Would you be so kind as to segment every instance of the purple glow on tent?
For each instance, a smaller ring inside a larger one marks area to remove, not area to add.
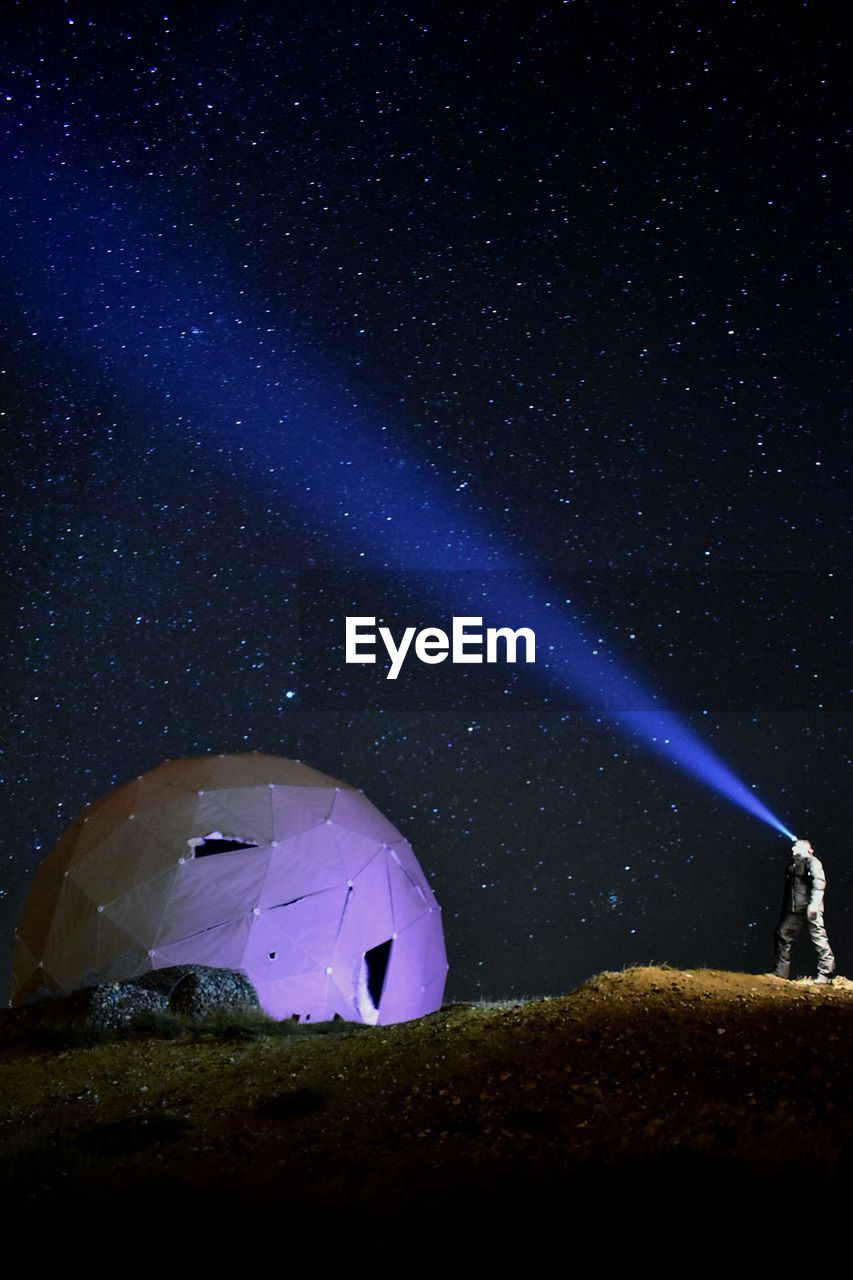
[[[222,258],[215,245],[183,245],[168,208],[142,218],[147,202],[111,173],[109,187],[99,181],[100,157],[78,142],[77,163],[54,164],[49,133],[40,134],[34,115],[32,127],[17,134],[7,156],[9,200],[0,208],[14,293],[46,343],[62,347],[69,330],[75,333],[77,351],[88,341],[90,361],[157,417],[167,404],[170,422],[202,423],[208,448],[227,457],[238,447],[245,483],[262,486],[285,522],[298,523],[311,545],[334,558],[339,568],[495,570],[529,584],[511,589],[497,579],[486,600],[489,625],[533,626],[542,655],[532,672],[560,691],[567,690],[626,732],[783,834],[792,834],[678,717],[601,643],[592,641],[568,609],[548,604],[550,589],[536,586],[517,534],[493,529],[462,495],[451,492],[391,428],[353,403],[319,361],[300,359],[286,335],[277,331],[269,308],[246,302],[244,282],[225,285]],[[452,590],[443,597],[444,613],[450,613]],[[115,243],[122,253],[104,252]]]
[[[324,1021],[335,1017],[377,1025],[407,1021],[441,1007],[447,968],[440,909],[408,842],[362,793],[300,763],[259,753],[167,762],[92,804],[40,867],[17,928],[12,1000],[17,1005],[43,992],[65,992],[96,983],[129,979],[175,964],[201,964],[244,971],[255,986],[262,1008],[274,1018]]]

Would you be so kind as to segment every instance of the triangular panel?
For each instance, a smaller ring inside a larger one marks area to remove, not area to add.
[[[430,904],[424,891],[420,885],[414,883],[402,868],[389,856],[388,861],[388,875],[391,888],[394,928],[398,933],[403,931],[422,915],[429,911]]]
[[[121,981],[132,977],[150,968],[147,950],[117,925],[105,912],[97,914],[96,927],[96,965],[100,976],[99,981]]]
[[[281,911],[268,914],[264,913],[254,921],[244,959],[244,967],[253,983],[275,981],[317,971],[320,967],[316,959],[301,948],[282,928],[270,923],[270,918],[282,917]]]
[[[383,847],[381,842],[375,837],[366,835],[333,824],[329,825],[329,835],[339,853],[347,878],[353,879],[373,860]]]
[[[272,793],[274,838],[280,842],[326,823],[331,814],[336,793],[328,788],[280,787]]]
[[[206,830],[200,830],[196,835],[203,836],[214,830],[219,830],[225,835],[232,835],[238,838],[250,840],[260,845],[269,845],[274,838],[272,803],[272,794],[268,788],[254,785],[233,789],[222,789],[206,792],[196,811]]]
[[[71,879],[100,902],[111,900],[130,890],[138,883],[177,861],[176,856],[139,822],[124,820],[97,844],[75,860],[69,874]]]
[[[248,916],[207,930],[200,934],[165,945],[155,947],[152,961],[154,969],[179,964],[201,964],[222,968],[241,969],[251,927],[252,917]]]
[[[331,965],[334,948],[347,895],[347,888],[338,888],[303,899],[291,905],[268,911],[266,915],[269,923],[291,939],[321,966]]]
[[[157,949],[182,938],[239,916],[249,915],[258,907],[261,888],[264,882],[270,855],[269,850],[251,849],[229,852],[191,860],[180,866],[169,896],[167,909],[157,936]]]
[[[374,838],[381,842],[391,842],[402,838],[397,830],[363,795],[349,791],[339,790],[335,796],[335,801],[331,816],[334,823],[338,825]]]
[[[174,866],[145,881],[128,893],[105,905],[105,911],[113,922],[147,949],[154,946],[165,916],[170,894],[178,875],[179,867]]]

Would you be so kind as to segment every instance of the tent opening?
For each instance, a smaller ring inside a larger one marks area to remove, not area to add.
[[[210,856],[240,850],[258,848],[257,844],[234,837],[224,835],[220,832],[213,832],[202,838],[189,840],[195,858]]]
[[[383,990],[390,956],[392,940],[388,940],[365,952],[364,959],[366,972],[367,990],[374,1007],[378,1010]]]

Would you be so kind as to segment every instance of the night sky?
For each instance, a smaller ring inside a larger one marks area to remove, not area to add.
[[[597,662],[628,666],[791,830],[811,839],[828,872],[826,923],[842,974],[853,969],[853,892],[845,770],[843,364],[846,54],[832,3],[368,3],[309,3],[104,6],[5,4],[1,23],[0,315],[4,371],[3,542],[6,568],[0,967],[6,987],[15,923],[36,867],[86,803],[167,758],[253,749],[296,758],[361,788],[412,842],[445,913],[451,999],[563,993],[599,970],[649,962],[767,971],[790,841],[633,737],[540,661],[533,667],[426,667],[411,660],[394,683],[381,667],[345,667],[343,616],[373,613],[394,629],[448,625],[469,599],[488,625],[525,626],[543,607],[578,626]],[[795,970],[815,972],[805,942]]]

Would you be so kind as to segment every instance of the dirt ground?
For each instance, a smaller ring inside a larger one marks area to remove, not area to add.
[[[239,1217],[246,1206],[274,1208],[305,1224],[333,1209],[372,1236],[393,1219],[400,1233],[428,1206],[448,1221],[477,1214],[530,1213],[534,1205],[582,1202],[617,1193],[643,1203],[660,1195],[725,1194],[740,1185],[772,1206],[780,1188],[804,1183],[847,1201],[853,1181],[853,984],[840,978],[830,988],[730,972],[638,968],[600,975],[569,995],[520,1004],[454,1005],[418,1021],[385,1028],[348,1028],[344,1023],[328,1035],[268,1037],[234,1026],[215,1038],[145,1039],[52,1049],[19,1042],[0,1052],[0,1162],[4,1202],[9,1213],[86,1205],[183,1206],[204,1204],[206,1213]]]

